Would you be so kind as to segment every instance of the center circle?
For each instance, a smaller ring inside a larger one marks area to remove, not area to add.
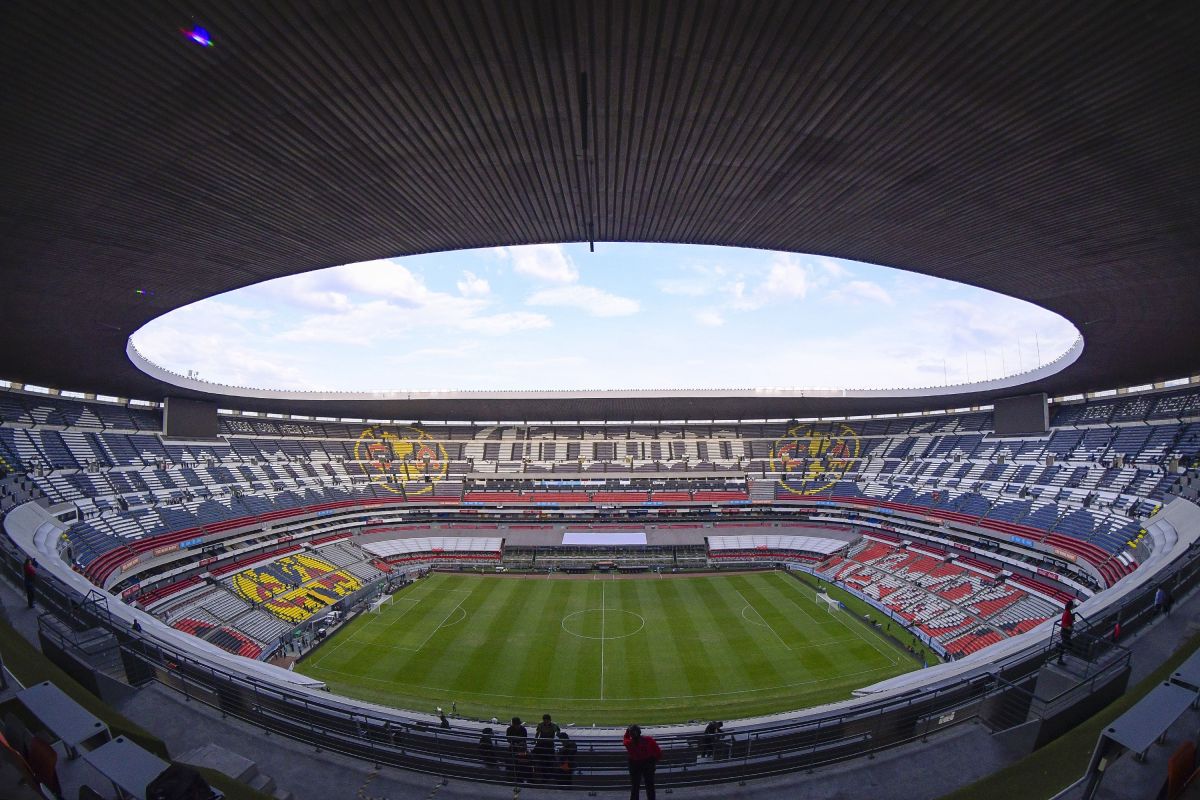
[[[633,612],[616,609],[586,609],[566,615],[562,620],[562,628],[567,633],[580,638],[598,640],[609,640],[629,637],[641,631],[645,626],[645,619],[640,615]]]

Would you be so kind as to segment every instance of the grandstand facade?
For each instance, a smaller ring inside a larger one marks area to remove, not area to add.
[[[684,532],[695,553],[640,551],[631,560],[656,569],[799,563],[853,590],[916,633],[941,655],[954,659],[1038,626],[1067,598],[1083,599],[1115,585],[1151,551],[1145,527],[1171,495],[1183,469],[1200,459],[1200,389],[1186,388],[1056,405],[1046,435],[995,437],[989,411],[837,421],[551,425],[392,424],[222,414],[219,436],[202,442],[165,439],[159,410],[9,391],[0,393],[0,454],[8,471],[21,474],[66,525],[58,550],[90,581],[233,653],[266,658],[303,623],[399,570],[436,565],[452,568],[531,567],[529,551],[556,546],[555,527],[577,522]],[[781,541],[781,533],[835,528],[863,537],[846,552],[831,555]],[[760,534],[755,544],[732,536]]]

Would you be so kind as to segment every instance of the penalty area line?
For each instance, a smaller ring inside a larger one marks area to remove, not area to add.
[[[759,616],[763,623],[775,636],[784,647],[789,651],[793,650],[766,620],[764,616],[747,599],[739,590],[734,589],[735,593],[742,599],[745,604]]]

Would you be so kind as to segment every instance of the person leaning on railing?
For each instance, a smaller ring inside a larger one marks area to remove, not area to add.
[[[1065,605],[1060,624],[1060,636],[1061,644],[1057,661],[1058,664],[1064,664],[1063,656],[1070,648],[1074,622],[1077,615],[1073,612],[1074,604],[1074,600],[1068,600]]]
[[[657,763],[661,758],[661,749],[653,737],[642,735],[639,725],[632,725],[625,731],[623,742],[629,757],[629,768],[631,787],[630,800],[638,800],[640,785],[645,783],[647,800],[655,800],[654,775]]]

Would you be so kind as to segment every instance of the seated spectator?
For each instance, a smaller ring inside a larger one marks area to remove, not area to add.
[[[490,770],[496,768],[497,762],[493,737],[494,732],[492,728],[488,727],[482,730],[478,743],[478,750],[481,760],[486,768]]]
[[[557,735],[559,742],[559,747],[557,761],[557,782],[561,785],[571,785],[573,781],[573,776],[576,766],[577,744],[570,739],[567,733],[560,731]]]

